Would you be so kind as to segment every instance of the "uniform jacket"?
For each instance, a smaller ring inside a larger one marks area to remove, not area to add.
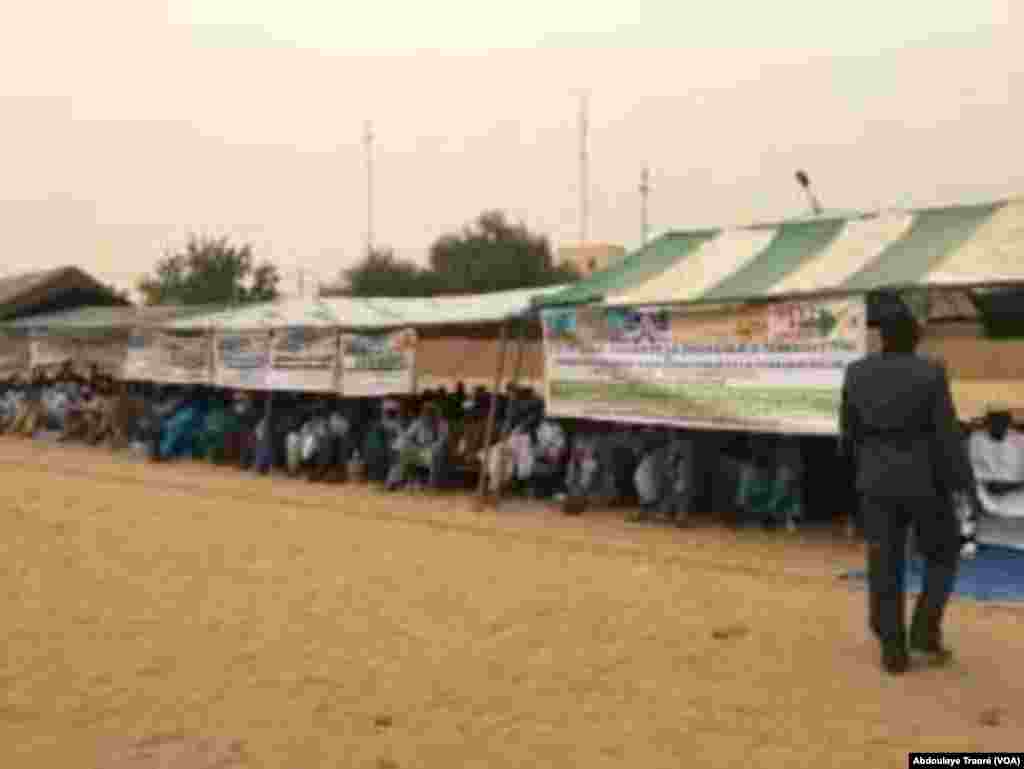
[[[843,389],[840,419],[841,449],[855,464],[856,488],[860,493],[878,497],[943,499],[955,492],[969,490],[971,474],[956,418],[946,371],[941,364],[912,354],[879,353],[868,356],[847,367]]]

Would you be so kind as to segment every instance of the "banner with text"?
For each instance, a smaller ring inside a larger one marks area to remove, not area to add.
[[[80,376],[88,376],[94,369],[103,375],[118,378],[122,376],[127,350],[127,339],[122,334],[113,336],[92,336],[79,338],[74,345],[73,368]]]
[[[29,345],[30,359],[30,365],[33,369],[40,367],[51,369],[72,363],[74,359],[75,343],[73,338],[62,336],[49,336],[40,332],[31,334]]]
[[[216,332],[214,343],[214,383],[219,386],[232,388],[261,390],[266,389],[270,355],[270,333],[266,331],[252,331],[250,332]]]
[[[415,357],[417,342],[417,335],[414,329],[406,329],[396,333],[368,335],[344,334],[341,339],[342,363],[340,390],[345,397],[365,397],[389,395],[408,394],[415,392]]]
[[[673,308],[621,308],[585,307],[550,309],[542,314],[545,344],[545,372],[548,413],[554,416],[661,424],[712,429],[812,434],[836,434],[843,376],[846,366],[866,354],[866,310],[863,298],[771,303],[726,311]]]
[[[270,361],[266,379],[268,389],[316,392],[335,392],[338,388],[338,350],[339,336],[337,330],[312,328],[292,328],[274,331],[270,344]]]
[[[30,353],[28,340],[24,337],[0,333],[0,379],[7,379],[28,373],[30,362]]]
[[[152,331],[138,331],[129,338],[122,368],[123,379],[131,381],[147,381],[178,384],[207,384],[210,380],[209,361],[210,349],[208,336],[191,336]]]

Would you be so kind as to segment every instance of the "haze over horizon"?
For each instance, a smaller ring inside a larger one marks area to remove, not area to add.
[[[127,288],[192,231],[247,241],[283,269],[285,291],[294,291],[297,268],[325,282],[363,256],[366,214],[362,124],[372,119],[376,136],[376,242],[422,261],[433,239],[466,223],[485,208],[500,208],[562,245],[578,239],[577,94],[590,91],[591,239],[635,247],[640,239],[639,174],[645,163],[652,168],[651,231],[747,222],[799,214],[806,208],[792,172],[805,167],[826,207],[846,209],[973,202],[1024,194],[1024,157],[1021,152],[1024,13],[1012,18],[1010,0],[983,0],[946,7],[914,0],[898,4],[867,0],[842,15],[809,0],[780,0],[767,6],[725,0],[694,11],[682,5],[640,0],[622,8],[525,0],[497,14],[463,0],[346,9],[330,2],[97,0],[82,7],[40,3],[6,11],[0,92],[5,121],[0,207],[8,249],[0,274],[72,263]]]

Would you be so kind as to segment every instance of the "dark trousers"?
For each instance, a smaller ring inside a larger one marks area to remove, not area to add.
[[[942,617],[955,582],[959,558],[959,526],[951,504],[938,499],[906,499],[863,496],[861,509],[868,546],[869,608],[870,627],[884,645],[906,645],[904,592],[908,533],[913,525],[917,548],[925,563],[923,588],[916,605],[911,626],[910,642],[917,647],[940,642]]]

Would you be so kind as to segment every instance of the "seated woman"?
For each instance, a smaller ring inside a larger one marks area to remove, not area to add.
[[[423,407],[420,415],[413,423],[398,439],[395,444],[398,455],[397,461],[389,473],[386,486],[390,490],[394,490],[408,482],[418,470],[426,470],[428,475],[427,483],[432,489],[440,486],[447,463],[449,430],[448,423],[441,415],[436,403],[428,401]]]
[[[989,406],[986,418],[986,429],[975,431],[968,440],[968,451],[982,509],[989,514],[1006,517],[1024,517],[1024,435],[1012,428],[1012,419],[1009,407],[999,405]]]

